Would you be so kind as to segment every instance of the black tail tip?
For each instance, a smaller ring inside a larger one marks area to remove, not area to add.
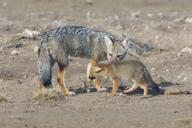
[[[152,89],[157,92],[160,92],[162,90],[157,86],[153,86]]]
[[[160,87],[156,86],[154,88],[153,86],[153,90],[157,93],[162,94],[164,94],[165,90]]]
[[[46,80],[41,81],[43,80],[40,80],[42,84],[45,88],[52,88],[52,84],[50,80],[46,81]]]

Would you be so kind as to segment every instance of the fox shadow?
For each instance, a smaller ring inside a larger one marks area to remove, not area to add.
[[[160,90],[161,91],[156,91],[150,88],[149,88],[148,92],[150,98],[151,97],[159,95],[164,95],[165,89],[166,87],[170,86],[179,85],[178,83],[166,82],[162,82],[157,84]],[[72,91],[76,93],[76,95],[88,93],[95,93],[97,92],[96,88],[91,85],[92,86],[90,86],[86,88],[81,87],[79,88],[71,88],[70,91]],[[124,94],[127,95],[142,95],[143,93],[143,89],[139,88],[134,91],[128,94]],[[122,93],[123,95],[123,92],[129,88],[128,86],[119,86],[117,93]],[[105,87],[106,89],[106,91],[104,92],[111,93],[112,89],[112,86],[107,86]]]

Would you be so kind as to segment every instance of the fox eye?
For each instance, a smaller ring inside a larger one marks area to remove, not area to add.
[[[102,69],[95,72],[98,73],[104,70]]]
[[[118,57],[120,61],[121,60],[125,57],[126,53],[122,55],[117,55],[117,59]]]

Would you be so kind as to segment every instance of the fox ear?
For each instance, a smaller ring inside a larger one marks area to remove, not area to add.
[[[97,73],[98,73],[103,70],[103,69],[99,67],[95,67],[96,74]]]
[[[107,48],[112,48],[113,44],[113,42],[109,37],[105,35],[104,38],[104,40],[106,44]]]

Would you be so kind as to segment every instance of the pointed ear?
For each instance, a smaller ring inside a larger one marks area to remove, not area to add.
[[[113,44],[113,42],[109,37],[105,35],[104,38],[104,40],[106,44],[107,48],[112,48]]]
[[[95,68],[95,72],[97,72],[97,73],[103,70],[103,69],[97,66]]]

